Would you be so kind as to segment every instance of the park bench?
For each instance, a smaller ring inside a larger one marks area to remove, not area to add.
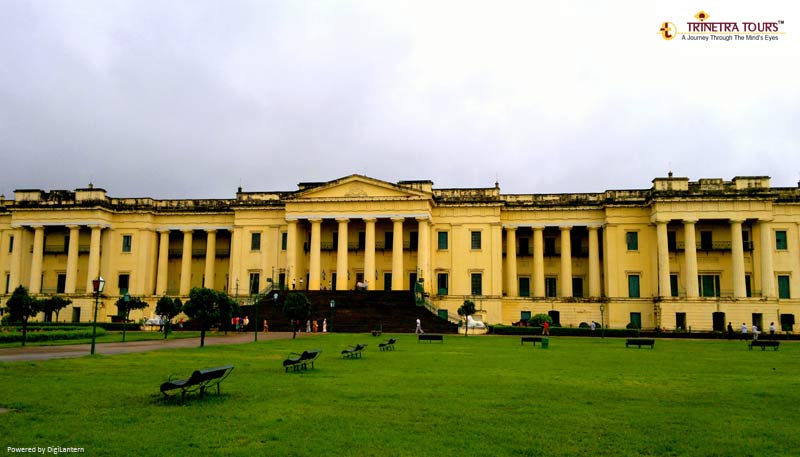
[[[363,349],[368,345],[357,344],[356,346],[347,348],[342,350],[341,355],[342,353],[343,358],[361,358]]]
[[[755,347],[761,347],[762,351],[765,351],[766,347],[772,347],[774,351],[777,351],[779,347],[779,341],[763,340],[752,340],[747,347],[751,350]]]
[[[394,338],[392,338],[379,344],[379,349],[382,351],[394,350],[395,348],[395,344],[397,340]]]
[[[295,371],[301,370],[306,370],[309,362],[311,363],[312,370],[314,367],[314,361],[322,351],[318,349],[314,350],[305,350],[302,354],[290,353],[290,356],[282,362],[286,373],[290,367]]]
[[[652,350],[654,347],[654,339],[640,338],[630,338],[626,340],[626,348],[634,345],[640,348],[643,346],[650,346]]]
[[[181,393],[181,400],[183,400],[187,392],[199,391],[201,399],[204,395],[205,391],[208,387],[216,385],[218,395],[220,392],[220,384],[230,373],[234,367],[233,365],[224,366],[194,371],[190,377],[186,379],[172,379],[172,376],[167,382],[161,383],[160,390],[165,396],[169,396],[168,392],[175,390],[180,389]]]
[[[443,343],[443,335],[439,334],[419,334],[418,337],[418,343],[421,341],[426,341],[430,342],[434,341],[438,341]]]
[[[521,339],[521,345],[522,345],[527,342],[530,342],[535,346],[537,342],[541,343],[543,337],[539,336],[522,336]]]

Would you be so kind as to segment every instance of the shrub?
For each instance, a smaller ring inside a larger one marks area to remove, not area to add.
[[[548,322],[548,324],[552,327],[553,323],[552,318],[547,314],[537,314],[532,316],[529,322],[530,326],[539,327],[543,326],[544,322]]]
[[[67,340],[91,338],[92,334],[91,328],[66,331],[46,331],[28,332],[26,340],[29,342],[46,341]],[[17,332],[5,333],[0,334],[0,343],[22,342],[22,333]],[[104,328],[97,328],[97,336],[101,336],[105,334]]]

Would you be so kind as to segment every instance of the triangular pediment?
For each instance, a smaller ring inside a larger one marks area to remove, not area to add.
[[[300,192],[294,198],[301,199],[354,199],[361,200],[393,198],[425,198],[430,196],[424,192],[404,187],[392,183],[360,175],[352,175],[331,181]]]

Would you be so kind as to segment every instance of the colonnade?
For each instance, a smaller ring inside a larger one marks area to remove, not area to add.
[[[415,216],[411,217],[401,216],[389,217],[393,225],[392,237],[391,290],[403,290],[404,270],[403,247],[403,225],[406,219],[415,219],[418,224],[418,246],[417,269],[422,272],[423,277],[430,277],[430,256],[429,252],[430,240],[430,221],[428,217]],[[336,248],[336,290],[347,290],[348,271],[350,264],[348,245],[348,228],[352,218],[348,217],[333,218],[338,225],[338,240]],[[311,217],[307,219],[311,225],[309,255],[309,269],[308,290],[319,290],[321,286],[321,231],[322,217]],[[365,224],[364,268],[365,282],[368,290],[375,290],[376,285],[371,273],[376,271],[375,251],[376,247],[375,226],[378,218],[373,216],[361,217]],[[298,275],[298,260],[296,256],[298,249],[298,219],[289,219],[287,238],[287,268],[290,280]]]

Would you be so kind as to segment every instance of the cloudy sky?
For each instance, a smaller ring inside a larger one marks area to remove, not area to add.
[[[796,186],[800,177],[800,10],[797,0],[764,1],[734,0],[507,1],[371,0],[356,1],[0,0],[0,193],[12,198],[14,189],[76,189],[92,182],[116,197],[193,198],[232,198],[239,184],[247,191],[294,190],[301,181],[326,181],[357,173],[389,181],[431,179],[437,187],[490,187],[498,179],[503,193],[599,192],[608,189],[649,188],[653,178],[672,172],[689,178],[769,175],[773,186]],[[706,42],[661,39],[658,27],[667,20],[683,31],[701,8],[715,21],[742,22],[783,21],[778,41]]]

